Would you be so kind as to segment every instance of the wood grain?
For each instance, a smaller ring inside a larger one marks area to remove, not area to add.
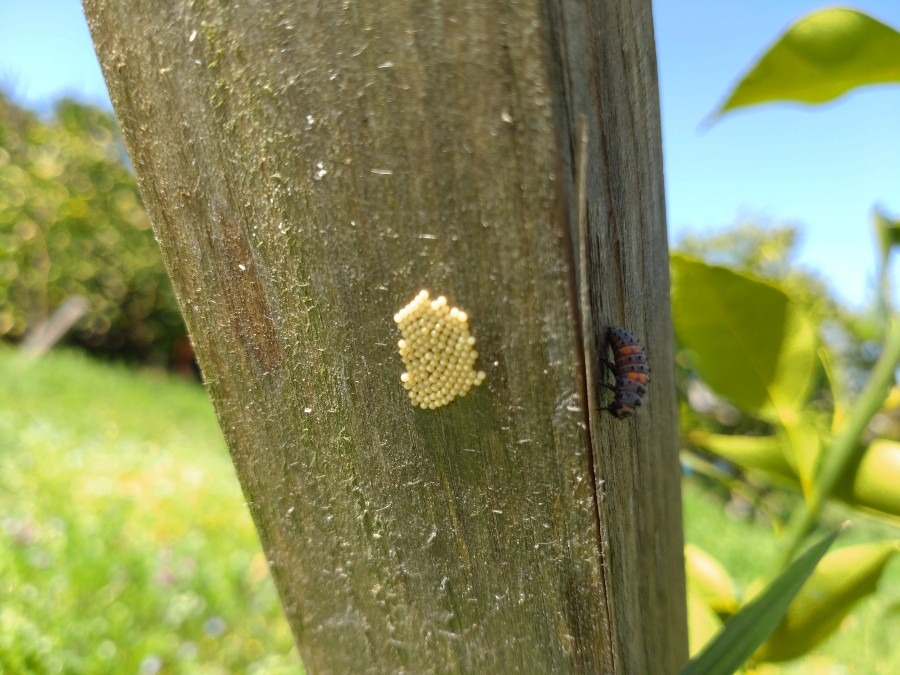
[[[116,112],[217,413],[301,653],[309,672],[675,672],[686,660],[683,566],[658,101],[649,2],[306,2],[286,0],[246,3],[85,0],[85,9]],[[401,385],[393,314],[423,288],[467,311],[488,380],[466,397],[434,412],[412,408]],[[625,423],[587,408],[586,389],[597,385],[603,328],[612,321],[642,337],[651,360],[653,384],[641,416]],[[587,210],[588,307],[579,309],[575,125],[580,114],[588,119]]]

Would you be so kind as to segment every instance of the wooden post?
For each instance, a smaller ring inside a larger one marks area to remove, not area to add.
[[[657,87],[650,0],[409,2],[403,0],[304,2],[285,0],[232,3],[85,0],[85,9],[118,118],[212,398],[305,665],[310,672],[675,672],[687,659],[679,481]],[[487,380],[467,396],[437,410],[414,409],[402,388],[394,314],[424,288],[467,311]],[[653,371],[651,391],[637,418],[621,421],[596,408],[610,399],[598,386],[606,324],[622,325],[644,341]],[[576,181],[577,119],[586,117],[585,189]],[[583,197],[586,237],[579,239],[578,203]]]

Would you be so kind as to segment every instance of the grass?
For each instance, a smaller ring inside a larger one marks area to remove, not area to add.
[[[292,673],[303,672],[206,393],[199,385],[160,374],[94,362],[77,353],[54,353],[38,361],[24,361],[14,350],[0,350],[0,516],[0,673]],[[841,628],[808,658],[777,668],[784,673],[900,673],[900,659],[893,636],[900,634],[900,560],[895,560],[884,575],[879,592],[863,601]],[[734,521],[723,506],[722,495],[690,478],[684,482],[686,540],[714,555],[744,589],[769,570],[778,552],[769,526],[763,523]],[[838,545],[896,538],[897,530],[857,518],[858,524]],[[826,515],[834,524],[853,514],[833,510]]]
[[[302,670],[222,438],[204,390],[197,384],[91,361],[76,353],[52,354],[42,360],[26,361],[6,348],[0,351],[0,504],[0,673],[298,673]]]

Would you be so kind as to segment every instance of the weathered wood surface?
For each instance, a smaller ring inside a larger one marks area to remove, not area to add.
[[[223,3],[85,0],[86,14],[140,185],[238,473],[306,667],[312,672],[674,672],[686,659],[681,524],[658,104],[650,0],[413,3],[400,1]],[[412,408],[401,385],[393,314],[424,287],[468,311],[488,380],[466,397],[434,412]],[[596,386],[606,324],[623,325],[644,340],[653,370],[652,392],[638,418],[621,422],[586,405],[586,388]],[[575,122],[582,113],[588,120],[587,208],[590,309],[579,310]]]

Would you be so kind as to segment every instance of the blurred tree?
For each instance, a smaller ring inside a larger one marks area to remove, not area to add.
[[[50,313],[70,296],[80,295],[88,299],[90,307],[66,340],[104,354],[159,361],[168,359],[174,342],[186,334],[112,114],[67,100],[58,103],[51,118],[46,121],[0,97],[0,336],[14,342],[45,321]]]

